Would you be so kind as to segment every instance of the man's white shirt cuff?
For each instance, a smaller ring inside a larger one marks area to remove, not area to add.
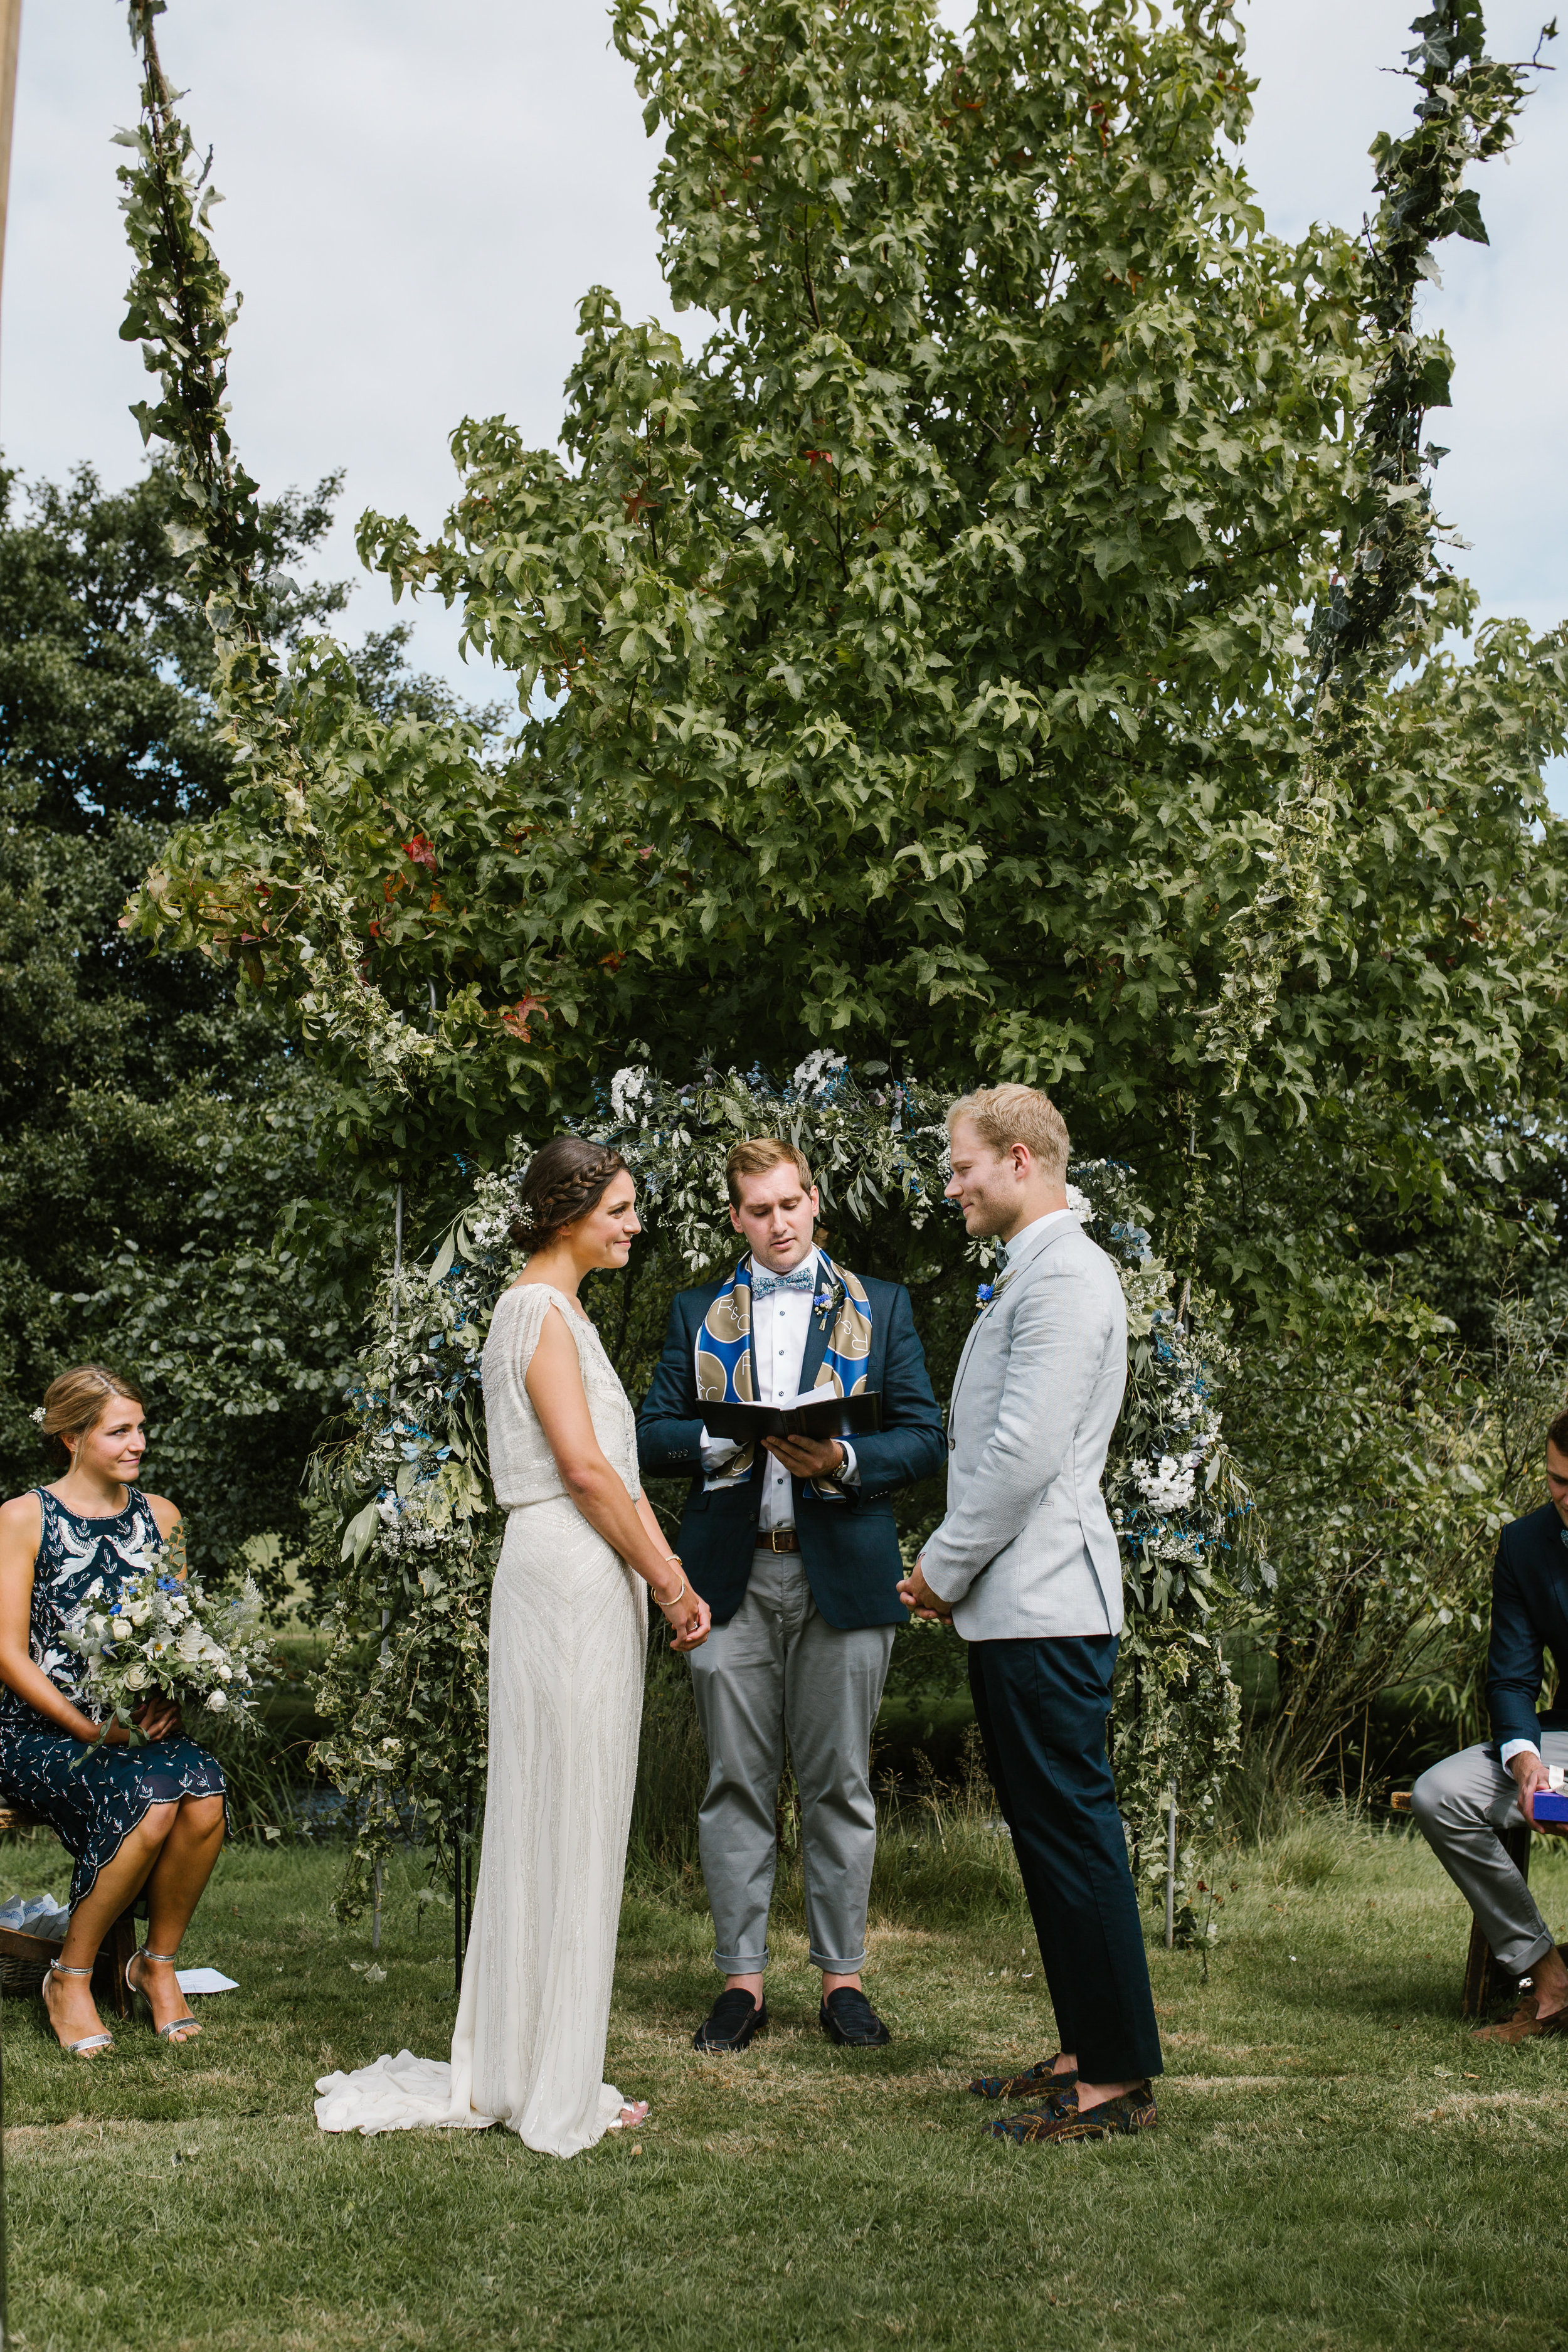
[[[1505,1769],[1509,1767],[1513,1758],[1520,1753],[1531,1753],[1540,1757],[1540,1750],[1535,1741],[1528,1738],[1517,1738],[1501,1743],[1500,1751],[1501,1764]]]
[[[704,1473],[710,1475],[723,1467],[741,1450],[733,1441],[710,1439],[704,1431],[700,1443],[700,1457]],[[860,1476],[858,1462],[853,1447],[847,1441],[840,1439],[846,1458],[843,1465],[828,1483],[858,1487]]]

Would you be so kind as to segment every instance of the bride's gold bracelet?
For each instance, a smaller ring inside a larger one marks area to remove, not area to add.
[[[677,1605],[685,1596],[688,1588],[681,1562],[678,1556],[668,1555],[666,1559],[666,1564],[672,1564],[682,1569],[680,1587],[677,1593],[668,1600],[658,1600],[657,1603],[662,1611],[668,1611]]]

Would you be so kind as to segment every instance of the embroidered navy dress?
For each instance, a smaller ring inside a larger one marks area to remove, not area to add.
[[[222,1770],[216,1759],[182,1733],[138,1747],[101,1744],[89,1747],[47,1719],[11,1688],[0,1684],[0,1790],[13,1802],[49,1822],[75,1860],[69,1899],[73,1907],[89,1894],[100,1871],[154,1803],[226,1792]],[[98,1578],[107,1597],[144,1567],[142,1551],[160,1539],[146,1496],[132,1486],[126,1509],[110,1518],[79,1517],[41,1487],[42,1535],[34,1570],[29,1638],[29,1657],[68,1699],[94,1720],[104,1712],[83,1699],[87,1663],[62,1640],[62,1626]]]

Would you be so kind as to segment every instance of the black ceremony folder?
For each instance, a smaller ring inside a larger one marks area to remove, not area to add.
[[[777,1406],[742,1402],[704,1402],[699,1406],[709,1435],[743,1444],[772,1437],[801,1436],[821,1440],[878,1433],[880,1428],[880,1393],[873,1391],[847,1397],[827,1391],[813,1393],[808,1401]]]

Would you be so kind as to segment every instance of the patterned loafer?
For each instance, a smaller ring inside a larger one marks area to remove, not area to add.
[[[891,2036],[884,2022],[878,2017],[863,1991],[850,1987],[840,1987],[821,2004],[818,2020],[825,2033],[837,2044],[854,2047],[883,2047],[890,2042]]]
[[[721,1993],[709,2015],[693,2037],[693,2047],[700,2051],[740,2051],[745,2049],[753,2038],[768,2022],[765,2002],[756,2003],[751,1994],[742,1989],[730,1989]]]
[[[1047,2098],[1037,2107],[988,2125],[991,2135],[1022,2144],[1108,2138],[1118,2136],[1129,2136],[1154,2127],[1158,2114],[1151,2083],[1147,2080],[1080,2115],[1078,2106],[1076,2087],[1062,2096]]]
[[[1078,2079],[1076,2069],[1055,2073],[1055,2059],[1045,2059],[1024,2072],[1010,2076],[986,2075],[973,2079],[968,2085],[969,2094],[986,2100],[1015,2098],[1025,2100],[1075,2084]]]

